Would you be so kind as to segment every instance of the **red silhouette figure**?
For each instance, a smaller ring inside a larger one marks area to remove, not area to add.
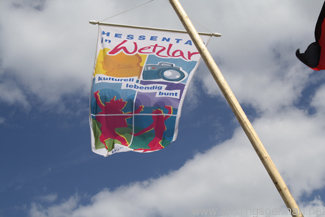
[[[123,99],[115,100],[117,98],[115,97],[108,102],[103,103],[100,98],[99,91],[93,93],[97,103],[101,110],[96,117],[96,119],[101,125],[101,133],[100,140],[105,146],[107,150],[108,148],[105,141],[109,139],[115,139],[121,142],[121,144],[125,146],[129,146],[127,139],[122,135],[118,134],[115,129],[118,128],[124,128],[128,127],[126,119],[132,117],[132,111],[125,113],[121,110],[126,106],[127,102],[122,100]],[[143,109],[144,105],[140,105],[138,109],[133,113],[140,113]],[[111,116],[99,116],[102,114],[114,114]],[[131,114],[131,115],[124,115],[126,114]]]
[[[163,136],[164,131],[167,129],[165,124],[165,120],[166,120],[171,116],[173,108],[170,106],[166,106],[164,107],[169,110],[168,115],[163,115],[162,116],[163,112],[161,109],[157,109],[152,112],[153,116],[152,114],[153,123],[147,127],[136,133],[134,133],[134,136],[138,136],[150,131],[151,131],[153,128],[155,132],[155,136],[153,139],[148,145],[150,148],[150,150],[146,149],[135,149],[138,150],[144,150],[144,152],[148,151],[152,151],[157,150],[164,148],[161,143]]]

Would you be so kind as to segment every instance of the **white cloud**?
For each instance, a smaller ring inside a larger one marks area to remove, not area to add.
[[[28,88],[31,93],[38,97],[46,103],[57,103],[62,95],[74,93],[78,91],[80,95],[84,95],[89,91],[90,75],[92,69],[94,57],[97,28],[88,24],[87,18],[95,15],[94,7],[89,7],[91,3],[96,5],[96,2],[84,1],[80,1],[76,4],[70,1],[47,1],[43,10],[39,11],[28,7],[14,7],[10,1],[1,2],[1,15],[7,17],[1,24],[1,46],[2,60],[1,71],[9,72],[18,81]],[[87,11],[90,14],[76,13],[73,10]]]
[[[4,123],[5,122],[5,118],[1,117],[0,118],[0,125]]]
[[[129,8],[138,5],[127,1],[119,1],[119,5],[114,1],[96,0],[92,1],[84,0],[76,2],[59,0],[57,1],[13,1],[0,1],[0,25],[1,29],[0,34],[1,38],[0,45],[1,62],[0,67],[0,75],[4,73],[9,73],[20,83],[27,87],[29,92],[46,104],[57,104],[63,95],[77,93],[81,96],[87,96],[90,88],[90,81],[95,55],[95,48],[97,37],[97,27],[89,24],[88,20],[100,20],[125,10],[125,7]],[[133,17],[140,12],[135,10],[130,12],[127,16],[120,16],[108,21],[122,23],[124,21],[129,24],[141,20],[144,25],[152,24],[153,20],[144,18],[149,15],[141,12],[139,16]],[[157,4],[166,6],[167,2],[161,2]],[[146,13],[154,14],[155,13],[151,10]],[[141,10],[145,10],[146,6]]]
[[[8,80],[6,82],[0,83],[0,102],[4,102],[7,104],[12,105],[16,104],[17,105],[22,106],[27,109],[30,109],[30,103],[27,101],[26,96],[21,89],[15,82]]]
[[[315,95],[312,100],[311,105],[315,107],[320,114],[325,115],[325,102],[324,98],[325,94],[325,85],[322,85],[317,91]]]
[[[47,209],[43,208],[40,204],[34,203],[33,202],[31,206],[30,213],[31,215],[36,217],[55,216],[55,217],[64,216],[71,216],[72,213],[75,208],[76,208],[78,200],[78,199],[77,195],[76,197],[73,197],[68,200],[63,202],[58,206],[51,206],[51,207]]]
[[[184,166],[179,169],[159,178],[136,183],[132,183],[128,186],[123,186],[113,191],[107,189],[100,192],[92,198],[91,204],[84,206],[74,205],[61,216],[191,216],[193,210],[210,208],[211,209],[257,209],[284,209],[284,204],[248,140],[241,129],[237,129],[232,139],[216,146],[205,153],[196,154],[193,159],[186,162]],[[323,144],[325,135],[323,134],[324,124],[296,109],[290,109],[275,117],[263,117],[254,122],[254,125],[271,156],[290,188],[292,193],[297,200],[302,210],[316,206],[314,200],[309,203],[300,202],[304,193],[309,193],[324,186],[325,164],[309,163],[314,159],[321,159],[325,151]],[[33,205],[31,216],[37,216],[32,213],[53,213],[43,216],[57,216],[50,210]],[[66,207],[66,203],[55,205],[55,209],[62,209]],[[324,207],[320,198],[316,200],[319,207]],[[69,200],[75,200],[74,196]]]
[[[57,200],[57,194],[52,194],[54,193],[42,196],[38,196],[37,199],[42,202],[51,203],[52,203]]]
[[[316,1],[312,4],[308,4],[304,1],[288,1],[280,3],[269,1],[265,2],[253,1],[207,1],[201,4],[190,1],[184,2],[184,7],[188,10],[188,14],[210,29],[223,33],[222,38],[213,38],[208,48],[215,54],[217,60],[221,59],[221,70],[238,98],[241,102],[252,103],[259,109],[271,109],[286,101],[290,104],[295,98],[303,86],[303,81],[308,75],[294,56],[294,49],[305,46],[313,40],[313,28],[318,15],[311,12],[319,10],[320,1]],[[66,94],[76,93],[83,96],[88,96],[90,80],[94,57],[97,28],[89,24],[87,20],[96,19],[100,20],[137,5],[133,2],[127,0],[118,2],[101,0],[91,1],[77,1],[58,1],[12,1],[1,1],[1,16],[7,19],[1,19],[1,50],[2,62],[0,71],[8,71],[33,94],[46,103],[54,104],[60,101],[61,97]],[[112,22],[184,29],[171,8],[165,1],[156,1],[107,21]],[[207,92],[214,95],[219,92],[211,76],[207,74],[201,76]],[[209,16],[195,17],[196,11],[205,11]],[[146,19],[151,16],[164,18],[162,19]],[[282,94],[274,94],[274,89],[278,90]],[[293,78],[297,82],[287,82]],[[150,10],[154,7],[161,10]],[[281,54],[281,59],[275,56]],[[291,67],[284,68],[286,64]]]
[[[235,11],[232,13],[225,13],[218,19],[223,21],[220,30],[223,35],[220,39],[215,39],[213,44],[210,48],[216,55],[216,61],[220,58],[220,62],[219,66],[230,86],[240,102],[245,103],[253,104],[255,108],[265,111],[276,110],[284,106],[291,105],[293,101],[297,100],[301,91],[308,80],[308,74],[312,71],[299,62],[295,55],[296,48],[306,49],[301,46],[306,46],[313,41],[313,33],[315,24],[322,2],[315,2],[314,7],[308,6],[302,1],[285,1],[280,3],[272,1],[262,2],[253,1],[227,2],[223,1],[217,9],[227,11]],[[211,76],[208,73],[201,78],[208,93],[214,95],[221,95]],[[317,11],[316,16],[310,13]],[[216,49],[212,49],[212,46],[216,46]]]

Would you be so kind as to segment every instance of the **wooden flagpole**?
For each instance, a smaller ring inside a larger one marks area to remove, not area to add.
[[[130,25],[120,24],[106,23],[98,21],[92,20],[90,20],[89,23],[95,25],[105,25],[117,27],[123,27],[128,28],[141,29],[154,30],[158,31],[173,32],[184,33],[188,33],[184,30],[168,29],[160,28],[148,27],[142,26],[138,26]],[[210,36],[219,37],[222,35],[218,33],[199,32],[198,32],[199,35],[206,35]]]
[[[267,171],[274,184],[281,196],[292,216],[303,217],[303,215],[300,210],[296,202],[292,196],[284,181],[270,157],[264,147],[261,141],[256,133],[247,117],[234,95],[227,83],[218,67],[204,44],[201,39],[192,23],[178,0],[170,0],[170,2],[182,23],[185,28],[193,41],[196,47],[200,53],[202,58],[205,62],[215,80],[242,127],[263,164]]]

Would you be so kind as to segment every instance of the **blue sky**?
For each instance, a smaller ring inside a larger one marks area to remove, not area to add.
[[[94,63],[97,35],[97,27],[89,24],[88,20],[102,20],[144,2],[127,0],[82,0],[78,1],[48,0],[8,0],[0,2],[0,160],[1,164],[0,189],[0,217],[114,216],[195,216],[195,210],[206,209],[279,209],[285,207],[281,198],[206,67],[202,61],[188,90],[182,112],[177,140],[163,150],[150,154],[120,153],[105,158],[91,152],[88,118],[91,77]],[[303,65],[295,56],[296,49],[303,51],[314,41],[314,29],[323,1],[285,0],[280,1],[236,0],[185,0],[181,1],[189,16],[212,31],[222,33],[222,38],[211,38],[208,48],[262,141],[301,209],[308,215],[313,216],[309,211],[324,208],[325,167],[322,161],[325,153],[325,99],[325,75],[323,71],[316,72]],[[157,0],[106,21],[114,23],[176,29],[184,29],[171,7],[165,0]],[[199,31],[207,31],[200,26],[196,25]]]

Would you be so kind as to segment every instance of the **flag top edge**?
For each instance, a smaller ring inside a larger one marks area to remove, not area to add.
[[[184,30],[167,29],[159,28],[150,27],[138,26],[129,25],[119,24],[105,23],[98,21],[90,20],[89,23],[95,25],[104,25],[120,27],[124,27],[140,29],[154,30],[159,31],[177,32],[180,33],[188,33]],[[221,34],[219,33],[212,33],[201,32],[197,33],[200,35],[204,35],[217,37],[221,37]]]

